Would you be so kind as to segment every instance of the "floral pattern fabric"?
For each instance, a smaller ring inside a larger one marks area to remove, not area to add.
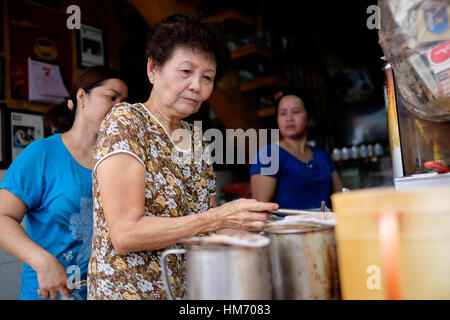
[[[167,299],[161,272],[160,259],[162,252],[168,249],[182,248],[179,244],[159,250],[135,252],[121,255],[113,247],[103,210],[96,173],[97,166],[106,158],[116,153],[127,153],[133,156],[143,164],[146,170],[145,179],[146,186],[145,201],[145,216],[177,217],[195,214],[208,210],[211,205],[211,199],[215,194],[215,176],[206,145],[202,142],[200,129],[186,123],[182,122],[190,136],[191,141],[189,150],[182,150],[176,147],[164,128],[152,114],[141,104],[122,103],[113,107],[102,123],[94,153],[93,188],[94,222],[92,248],[88,271],[88,299],[104,300],[135,299]],[[186,292],[185,283],[184,255],[171,255],[168,260],[169,278],[176,297],[184,297]]]

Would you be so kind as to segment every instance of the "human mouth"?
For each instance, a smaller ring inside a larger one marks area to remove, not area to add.
[[[188,102],[188,103],[197,104],[198,102],[198,100],[190,98],[184,97],[182,98]]]

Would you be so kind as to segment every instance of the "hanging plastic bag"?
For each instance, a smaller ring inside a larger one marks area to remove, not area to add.
[[[379,0],[381,27],[379,31],[379,42],[387,60],[392,66],[395,74],[397,87],[405,101],[405,106],[416,115],[427,120],[438,121],[450,121],[450,0]]]

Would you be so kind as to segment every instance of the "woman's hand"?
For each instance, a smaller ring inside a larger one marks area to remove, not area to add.
[[[68,277],[66,271],[62,265],[52,254],[47,254],[42,257],[38,267],[36,267],[37,276],[40,289],[40,296],[44,299],[48,299],[50,295],[52,300],[58,300],[58,292],[65,298],[70,298],[70,293],[74,290],[69,290],[67,287],[67,281]]]
[[[216,217],[216,221],[220,225],[219,230],[228,228],[233,229],[251,231],[257,231],[261,230],[265,222],[271,214],[266,211],[272,210],[276,210],[279,208],[278,204],[266,202],[262,202],[252,199],[240,199],[225,204],[216,208],[212,209]]]

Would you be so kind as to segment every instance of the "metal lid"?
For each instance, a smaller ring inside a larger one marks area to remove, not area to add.
[[[328,226],[314,223],[298,222],[294,222],[292,223],[285,223],[279,224],[275,223],[271,224],[272,223],[266,224],[263,228],[264,233],[272,234],[294,234],[323,231],[333,229],[335,226]]]
[[[249,233],[248,235],[244,236],[233,236],[222,234],[213,234],[209,236],[203,237],[195,237],[184,239],[180,241],[183,245],[187,246],[208,247],[232,247],[237,248],[241,247],[254,248],[258,248],[268,246],[270,243],[270,239],[264,236]]]

